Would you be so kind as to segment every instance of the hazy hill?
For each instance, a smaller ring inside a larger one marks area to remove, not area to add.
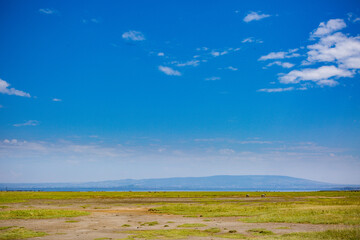
[[[0,183],[0,190],[40,190],[49,191],[54,190],[83,191],[87,190],[100,191],[104,191],[117,190],[121,191],[138,190],[215,190],[224,191],[228,190],[251,191],[302,190],[325,190],[353,188],[358,188],[360,186],[335,184],[321,182],[298,178],[283,176],[255,175],[243,175],[239,176],[219,175],[221,176],[199,177],[183,177],[173,178],[143,179],[140,180],[130,179],[94,182],[78,183]]]

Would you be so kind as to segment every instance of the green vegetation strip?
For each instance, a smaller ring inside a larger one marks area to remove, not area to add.
[[[205,237],[209,236],[209,234],[203,231],[190,229],[171,229],[167,230],[149,230],[133,231],[125,232],[133,235],[123,239],[124,240],[129,240],[137,238],[144,239],[181,239],[186,238],[191,236],[200,237]]]
[[[191,237],[214,237],[223,238],[240,239],[244,239],[247,237],[243,234],[231,233],[216,234],[220,232],[220,229],[216,228],[212,228],[206,230],[184,229],[179,229],[157,230],[145,230],[131,231],[125,232],[132,234],[127,237],[122,239],[122,240],[145,239],[183,239]]]
[[[200,227],[204,227],[208,225],[197,223],[184,223],[186,224],[179,225],[176,227],[185,228]]]
[[[217,238],[238,239],[248,239],[250,240],[254,238],[264,240],[360,240],[360,228],[355,228],[353,229],[333,230],[329,230],[322,232],[311,232],[293,233],[280,235],[276,235],[273,233],[265,229],[253,229],[249,231],[250,235],[246,235],[238,233],[213,233],[210,231],[204,231],[192,229],[179,229],[157,230],[146,230],[130,231],[124,232],[132,235],[120,240],[150,239],[185,239],[191,237],[213,237]]]
[[[275,234],[273,232],[263,228],[254,228],[256,229],[251,229],[247,231],[250,233],[252,233],[258,235],[271,235]]]
[[[90,199],[129,198],[184,198],[197,199],[195,198],[213,200],[212,198],[234,198],[245,197],[247,193],[252,197],[260,197],[263,192],[0,192],[0,203],[9,203],[22,202],[34,199],[46,199],[50,200],[73,199]],[[360,192],[335,192],[277,192],[265,193],[270,197],[284,197],[286,198],[301,197],[360,197]]]
[[[285,235],[266,237],[260,239],[269,240],[359,240],[360,238],[360,228],[353,228],[355,229],[335,230],[329,230],[322,232],[315,232],[299,233],[283,234]]]
[[[343,198],[303,198],[302,201],[298,200],[294,201],[264,202],[250,202],[230,203],[226,202],[212,203],[167,203],[162,206],[151,209],[152,212],[181,215],[189,217],[219,217],[236,216],[241,217],[240,221],[252,223],[264,223],[268,222],[291,223],[331,224],[340,224],[355,225],[360,224],[360,197],[345,197]]]
[[[0,240],[22,239],[26,238],[41,237],[47,235],[46,233],[42,232],[38,232],[34,231],[21,227],[2,227],[4,228],[0,228]]]
[[[83,211],[67,210],[62,210],[42,209],[38,209],[36,210],[32,209],[30,210],[16,210],[4,211],[0,211],[0,220],[11,219],[46,219],[51,218],[72,217],[76,217],[81,216],[88,215],[91,213]]]

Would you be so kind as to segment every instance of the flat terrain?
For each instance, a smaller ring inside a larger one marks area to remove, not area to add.
[[[0,239],[47,239],[51,240],[84,239],[212,239],[285,239],[293,240],[300,239],[360,239],[360,192],[308,192],[290,193],[271,192],[265,193],[255,192],[251,193],[239,192],[0,192]]]

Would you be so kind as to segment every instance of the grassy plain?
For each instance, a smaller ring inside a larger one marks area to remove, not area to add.
[[[226,239],[303,240],[328,239],[332,240],[349,239],[360,239],[360,192],[267,192],[267,197],[261,198],[262,192],[0,192],[0,239],[20,239],[34,237],[41,239],[63,240],[70,239],[122,239],[126,240],[147,239]]]

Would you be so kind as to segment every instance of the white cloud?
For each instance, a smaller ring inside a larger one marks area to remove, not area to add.
[[[43,8],[39,9],[39,11],[40,13],[48,15],[55,14],[57,11],[53,9],[47,8]]]
[[[358,69],[360,69],[360,36],[353,36],[340,32],[338,32],[347,26],[343,19],[332,19],[327,22],[320,23],[319,27],[312,32],[310,39],[316,42],[307,46],[307,52],[302,56],[306,56],[306,60],[303,60],[301,65],[306,67],[317,63],[317,67],[311,68],[297,69],[285,74],[279,74],[279,82],[285,84],[302,84],[306,81],[306,85],[295,89],[298,90],[306,90],[314,84],[320,86],[326,86],[333,87],[339,84],[338,79],[343,78],[350,78],[359,73]],[[281,59],[288,58],[296,54],[297,49],[294,49],[287,52],[273,52],[265,56],[260,57],[259,60],[262,61],[270,59]],[[279,61],[274,62],[267,65],[267,66],[283,64]],[[350,19],[353,15],[349,15]],[[288,67],[292,67],[292,65],[288,65]]]
[[[122,37],[123,39],[135,41],[144,41],[145,39],[144,35],[141,32],[137,31],[131,30],[127,32],[124,32],[122,35]]]
[[[248,37],[250,38],[246,38],[242,40],[242,43],[253,43],[254,42],[259,43],[263,43],[263,41],[258,39],[254,39],[253,37]]]
[[[267,93],[279,92],[292,91],[296,89],[293,87],[288,87],[286,88],[267,88],[256,90],[259,92],[269,92]]]
[[[230,52],[227,50],[221,51],[217,51],[213,50],[210,54],[214,57],[216,57],[228,54]],[[233,50],[231,47],[229,50]]]
[[[302,81],[311,81],[317,83],[318,85],[322,85],[335,86],[336,84],[334,80],[329,78],[352,77],[354,73],[348,70],[339,68],[335,66],[322,66],[318,68],[308,68],[300,70],[294,70],[284,75],[279,77],[280,83],[291,84],[298,83]]]
[[[35,126],[39,125],[39,121],[35,120],[29,120],[23,123],[15,124],[12,125],[16,127],[27,126]]]
[[[298,57],[301,55],[295,52],[299,51],[298,50],[297,48],[295,49],[291,49],[286,52],[282,51],[278,52],[272,52],[264,56],[262,56],[257,60],[262,61],[273,59],[278,59],[291,58]]]
[[[228,67],[224,69],[226,69],[234,71],[237,71],[238,69],[238,68],[231,66]]]
[[[353,21],[353,22],[357,22],[360,21],[360,20],[359,16],[357,19],[356,17]]]
[[[159,66],[158,69],[167,75],[176,76],[181,76],[181,73],[180,72],[169,67],[163,66]]]
[[[90,23],[88,22],[93,23],[100,23],[100,19],[94,18],[89,19],[91,20],[83,19],[82,18],[82,22],[85,24]]]
[[[214,51],[213,52],[212,50],[211,55],[215,57],[220,56],[220,52]]]
[[[325,23],[326,22],[321,22],[319,26],[311,35],[311,37],[321,37],[342,29],[346,27],[346,24],[343,19],[332,19]]]
[[[182,63],[178,63],[175,65],[179,67],[190,66],[198,66],[200,61],[198,60],[192,60]]]
[[[195,49],[198,51],[206,51],[210,49],[206,47],[205,47],[200,47]]]
[[[20,90],[17,90],[13,88],[7,88],[11,85],[5,81],[1,79],[0,80],[0,93],[11,95],[13,95],[25,97],[30,97],[30,94]]]
[[[205,78],[205,81],[214,81],[222,79],[219,77],[212,76],[214,77]]]
[[[355,37],[347,36],[344,34],[339,32],[332,35],[330,35],[320,38],[319,42],[315,44],[307,46],[309,50],[308,52],[307,63],[321,62],[336,62],[341,66],[345,68],[353,68],[360,69],[360,37]]]
[[[4,142],[2,143],[9,144],[17,144],[18,143],[17,139],[14,139],[10,140],[6,139],[2,141]]]
[[[166,55],[162,52],[160,52],[156,55],[159,56],[164,56]]]
[[[251,12],[245,16],[243,20],[245,22],[257,21],[271,16],[271,15],[266,14],[262,14],[258,12]]]
[[[266,66],[269,67],[275,65],[280,66],[284,68],[290,68],[294,66],[294,64],[287,62],[276,61],[271,63],[270,63]]]
[[[53,98],[52,101],[59,102],[63,101],[61,100],[63,99]]]
[[[246,38],[242,40],[242,43],[250,43],[254,42],[253,38],[251,37],[247,38]]]

